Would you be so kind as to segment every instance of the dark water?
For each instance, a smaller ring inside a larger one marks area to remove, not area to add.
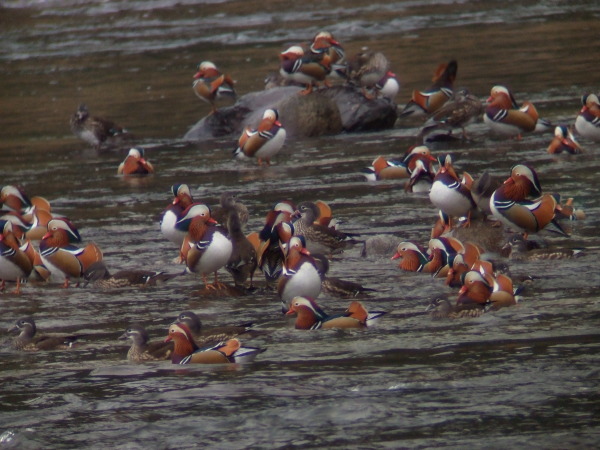
[[[331,263],[331,274],[378,290],[363,302],[370,308],[389,311],[376,327],[363,332],[345,331],[300,332],[280,312],[274,294],[212,298],[199,296],[200,279],[191,276],[151,289],[98,290],[26,285],[22,295],[0,294],[3,330],[20,316],[33,314],[40,329],[77,331],[95,336],[71,351],[19,355],[6,344],[0,348],[0,448],[86,447],[145,448],[248,447],[422,447],[487,448],[528,447],[591,448],[600,438],[598,268],[598,144],[581,140],[588,153],[575,157],[551,157],[545,152],[552,135],[530,135],[519,141],[492,138],[482,123],[469,128],[472,141],[435,150],[453,152],[458,169],[507,176],[512,165],[526,161],[536,167],[544,190],[572,197],[588,218],[569,224],[571,239],[541,233],[553,246],[586,247],[586,255],[574,261],[509,262],[513,274],[537,276],[519,305],[470,320],[434,321],[421,313],[434,295],[456,296],[456,292],[423,274],[403,273],[385,255],[362,258],[357,247]],[[0,184],[21,184],[30,195],[42,195],[76,224],[84,240],[98,243],[110,269],[145,268],[176,272],[175,249],[160,235],[157,218],[170,199],[169,186],[180,181],[190,185],[195,198],[214,205],[223,189],[238,191],[251,212],[248,230],[258,230],[269,207],[279,199],[328,201],[347,231],[426,243],[436,212],[426,196],[405,194],[402,183],[366,184],[359,172],[378,155],[399,156],[413,143],[418,124],[398,122],[392,131],[289,141],[270,169],[231,161],[230,154],[236,138],[186,143],[179,138],[209,110],[190,90],[197,62],[211,59],[236,79],[240,94],[261,89],[265,73],[277,69],[277,53],[293,43],[310,39],[319,29],[331,30],[351,54],[366,46],[385,52],[403,84],[397,102],[405,104],[412,90],[426,87],[437,64],[454,57],[460,62],[457,83],[484,98],[495,83],[511,85],[519,101],[533,100],[542,116],[556,122],[573,123],[583,92],[597,92],[596,60],[600,45],[595,38],[600,8],[585,1],[495,2],[320,2],[315,5],[291,2],[163,1],[4,1],[0,9]],[[267,333],[246,343],[268,348],[253,364],[244,366],[174,368],[165,363],[129,364],[119,336],[130,321],[143,322],[155,340],[165,336],[168,322],[185,309],[197,310],[208,325],[252,321]],[[82,100],[94,114],[108,117],[129,128],[158,170],[148,178],[123,179],[115,171],[127,148],[98,152],[72,137],[67,121]],[[349,302],[322,294],[318,301],[329,311],[344,309]]]

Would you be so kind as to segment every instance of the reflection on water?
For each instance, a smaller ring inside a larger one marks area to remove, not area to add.
[[[91,335],[82,345],[67,352],[19,354],[6,345],[1,346],[0,443],[11,448],[101,446],[136,448],[290,446],[490,447],[549,446],[589,447],[596,443],[598,398],[598,276],[593,263],[598,248],[597,163],[595,143],[581,141],[588,153],[578,157],[550,157],[546,152],[550,135],[527,136],[521,141],[493,139],[481,123],[468,128],[472,141],[433,149],[452,153],[460,170],[506,176],[512,164],[527,161],[536,167],[544,190],[572,197],[587,214],[586,220],[569,224],[570,240],[543,233],[555,245],[586,248],[586,255],[574,261],[509,262],[513,276],[535,275],[520,305],[471,320],[433,321],[422,313],[432,297],[443,294],[454,300],[456,292],[424,274],[401,273],[385,254],[363,258],[356,247],[331,263],[331,274],[378,290],[364,301],[370,308],[389,311],[377,327],[366,331],[299,332],[281,315],[274,293],[212,299],[198,295],[200,280],[190,275],[154,288],[104,291],[27,284],[22,295],[1,294],[5,330],[17,317],[32,314],[42,330],[63,330]],[[589,37],[596,25],[598,8],[585,2],[520,2],[508,5],[504,2],[329,2],[325,10],[306,4],[211,1],[127,1],[5,1],[0,9],[1,64],[0,184],[21,184],[30,195],[42,195],[77,225],[85,242],[97,242],[110,269],[144,268],[178,272],[175,249],[160,235],[157,218],[170,199],[170,185],[186,181],[196,198],[215,206],[223,189],[238,191],[251,212],[248,230],[258,230],[270,205],[281,199],[328,201],[347,231],[426,243],[436,213],[426,195],[406,195],[402,183],[366,184],[359,172],[378,155],[399,156],[413,143],[419,122],[399,122],[388,132],[289,141],[273,166],[262,169],[230,160],[236,137],[192,144],[178,140],[209,108],[191,93],[192,76],[200,59],[214,60],[236,79],[240,94],[261,89],[265,73],[277,69],[277,53],[291,43],[307,40],[323,27],[332,31],[351,55],[365,45],[386,52],[403,85],[397,102],[406,103],[412,90],[426,87],[436,64],[454,57],[459,61],[458,82],[484,99],[493,83],[506,83],[514,89],[518,100],[532,99],[543,116],[555,122],[573,123],[582,93],[595,90],[591,58],[599,50]],[[143,322],[153,339],[164,339],[169,322],[185,309],[198,310],[207,324],[254,322],[265,333],[248,342],[268,350],[248,366],[173,368],[168,364],[132,365],[125,361],[126,349],[117,338],[131,321]],[[124,179],[115,173],[128,148],[96,151],[72,137],[67,120],[83,100],[96,115],[110,118],[130,130],[158,171],[153,177]],[[349,301],[321,295],[320,301],[328,311],[344,310]]]

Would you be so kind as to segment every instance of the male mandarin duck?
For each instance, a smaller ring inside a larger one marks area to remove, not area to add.
[[[129,151],[127,156],[124,161],[120,163],[117,172],[120,175],[139,175],[154,174],[154,168],[152,164],[144,158],[145,151],[140,148],[131,148]]]
[[[27,351],[32,351],[66,349],[72,348],[75,341],[82,336],[72,335],[51,334],[43,335],[37,334],[37,328],[33,317],[25,317],[18,319],[12,327],[8,329],[8,333],[18,333],[18,335],[13,341],[13,345],[16,350]]]
[[[208,345],[213,344],[243,335],[249,335],[253,334],[251,328],[253,324],[247,323],[238,325],[211,327],[205,329],[199,317],[193,311],[184,311],[178,315],[175,323],[182,323],[187,326],[196,344],[201,345]]]
[[[533,104],[527,101],[519,108],[511,92],[504,86],[494,86],[491,90],[490,96],[487,100],[487,104],[483,117],[483,121],[489,126],[491,130],[500,135],[520,138],[522,132],[535,132],[539,121],[539,128],[543,129],[549,125],[540,120],[538,112]]]
[[[19,213],[24,213],[33,206],[33,203],[22,187],[13,185],[4,185],[0,191],[0,201],[4,210],[13,211]]]
[[[596,142],[600,141],[600,101],[597,95],[593,94],[586,94],[582,96],[581,101],[583,106],[575,121],[575,129],[579,135],[585,138]]]
[[[435,177],[433,168],[431,161],[427,161],[422,158],[417,158],[415,161],[415,168],[411,172],[410,177],[406,183],[404,189],[406,192],[419,193],[428,193],[431,189],[434,178]]]
[[[339,253],[345,249],[359,242],[351,237],[355,235],[342,232],[334,228],[316,222],[320,214],[319,207],[313,202],[306,201],[299,204],[295,216],[298,217],[294,223],[294,236],[304,236],[308,251],[328,254]]]
[[[578,154],[583,153],[583,149],[576,140],[568,126],[560,125],[555,128],[554,136],[547,150],[548,154],[561,154],[563,151],[570,154]]]
[[[402,270],[416,272],[421,272],[435,274],[447,263],[444,258],[444,254],[440,249],[436,249],[430,257],[423,248],[414,242],[405,241],[398,244],[396,253],[392,256],[391,260],[401,259],[399,266]]]
[[[437,137],[441,129],[451,133],[454,128],[460,128],[462,131],[462,138],[467,138],[465,127],[481,118],[484,111],[484,106],[480,99],[470,93],[467,89],[463,88],[453,93],[452,97],[429,117],[421,129],[420,134],[425,140],[432,140],[433,132]]]
[[[263,273],[267,283],[267,287],[278,280],[282,273],[283,267],[283,262],[285,258],[284,249],[293,235],[294,229],[291,223],[292,217],[296,211],[296,207],[291,201],[283,201],[277,203],[267,214],[264,227],[259,234],[259,242],[257,250],[258,260],[258,266]]]
[[[267,167],[271,162],[271,158],[278,154],[284,144],[286,137],[286,131],[279,120],[278,110],[274,109],[267,109],[263,114],[261,122],[256,130],[246,127],[243,131],[238,141],[238,146],[233,152],[234,157],[238,159],[252,158],[253,157],[257,158],[259,166],[265,161]]]
[[[490,308],[494,310],[504,307],[515,305],[517,301],[513,284],[511,279],[505,275],[499,274],[495,276],[485,275],[476,270],[472,270],[464,274],[463,281],[463,285],[459,291],[459,296],[456,304],[465,309],[478,308],[486,309]]]
[[[81,242],[81,238],[79,232],[67,219],[56,218],[48,222],[47,232],[43,237],[40,243],[40,253],[44,266],[46,266],[52,275],[64,280],[64,288],[68,287],[71,279],[79,280],[87,269],[94,263],[102,260],[102,253],[95,243],[88,243],[83,249],[72,244]]]
[[[297,296],[307,296],[313,298],[317,298],[321,292],[322,286],[322,274],[315,259],[305,247],[301,238],[294,236],[290,240],[287,246],[285,258],[283,265],[282,274],[278,281],[277,290],[282,303],[282,307],[284,313],[288,310],[291,299]]]
[[[237,211],[235,207],[235,197],[229,193],[225,200],[225,206],[228,212],[227,227],[232,244],[232,250],[231,255],[225,267],[226,269],[233,277],[235,286],[244,290],[246,289],[245,284],[248,279],[250,279],[250,284],[249,289],[253,289],[253,277],[258,265],[258,258],[256,249],[243,232],[242,225]]]
[[[241,363],[250,362],[260,353],[264,352],[265,349],[250,347],[243,347],[238,339],[232,339],[207,347],[200,348],[194,340],[190,330],[184,323],[178,323],[170,326],[165,342],[174,341],[174,348],[171,359],[173,364],[218,364]]]
[[[411,99],[405,106],[400,115],[400,117],[412,115],[416,117],[431,114],[441,108],[453,94],[453,87],[457,74],[457,70],[458,66],[456,60],[452,60],[446,64],[440,64],[437,69],[432,80],[434,82],[429,89],[423,92],[414,90]]]
[[[22,280],[27,280],[33,269],[33,258],[25,252],[23,247],[19,246],[17,239],[12,234],[12,224],[7,221],[0,220],[1,231],[0,236],[0,279],[1,281],[0,290],[4,289],[6,281],[16,282],[15,294],[19,294]],[[31,245],[28,243],[23,246]],[[1,225],[4,221],[4,226]]]
[[[202,100],[211,105],[211,114],[217,111],[216,103],[222,100],[235,101],[236,97],[236,93],[234,87],[234,82],[229,75],[221,73],[214,63],[207,61],[202,61],[197,68],[197,72],[194,76],[195,81],[192,86],[195,94]]]
[[[189,188],[187,184],[174,184],[171,188],[174,197],[172,201],[163,212],[160,222],[160,228],[162,233],[168,240],[181,247],[187,231],[180,229],[176,227],[177,222],[181,219],[181,214],[194,202]]]
[[[446,155],[444,164],[438,171],[434,178],[429,195],[431,202],[438,208],[450,217],[467,217],[467,226],[470,221],[471,214],[476,205],[471,195],[471,190],[458,177],[454,169],[450,155]]]
[[[350,82],[360,86],[366,98],[371,98],[379,96],[386,98],[393,101],[399,90],[400,84],[396,76],[390,69],[390,63],[383,53],[366,50],[355,55],[349,63],[349,72],[348,77]]]
[[[554,217],[558,202],[554,195],[542,194],[541,186],[536,173],[533,169],[520,163],[512,168],[510,177],[495,191],[490,199],[490,208],[494,216],[508,227],[526,233],[537,233],[552,222],[561,234],[568,236]]]
[[[14,225],[18,225],[22,227],[25,232],[27,238],[34,240],[39,240],[46,231],[47,222],[52,218],[51,207],[50,203],[44,197],[35,196],[30,198],[20,186],[5,185],[0,192],[0,203],[2,203],[3,215],[8,215],[8,217],[2,217],[12,221]]]
[[[363,173],[368,181],[372,181],[390,179],[394,179],[409,178],[414,171],[418,160],[422,160],[425,165],[429,166],[437,160],[431,153],[427,146],[414,146],[409,148],[404,156],[401,160],[386,160],[384,157],[380,156],[375,159],[370,167],[364,169]]]
[[[336,78],[344,78],[347,70],[346,57],[345,52],[339,41],[337,41],[331,33],[327,31],[321,31],[315,35],[309,47],[310,53],[313,56],[317,59],[323,59],[326,55],[330,70],[328,77]],[[325,82],[327,85],[327,78]]]
[[[80,104],[77,110],[71,118],[70,123],[72,132],[79,138],[98,149],[106,142],[109,143],[118,137],[127,134],[127,131],[112,121],[98,117],[90,116],[88,108],[85,104]]]
[[[124,334],[119,337],[120,340],[131,340],[132,344],[127,353],[127,359],[134,362],[157,361],[170,359],[174,346],[172,342],[156,341],[150,341],[149,334],[143,326],[136,324],[132,324],[125,330]]]
[[[230,258],[233,250],[233,246],[226,230],[217,224],[211,217],[209,207],[203,204],[192,204],[182,213],[182,217],[176,224],[181,229],[188,230],[188,234],[182,245],[182,254],[185,258],[186,266],[186,271],[200,274],[207,289],[218,289],[224,287],[218,280],[218,270],[226,265]],[[214,284],[208,284],[207,275],[214,272]]]
[[[343,328],[365,328],[374,324],[386,312],[380,311],[369,313],[361,302],[356,301],[352,302],[348,309],[343,314],[330,315],[326,314],[314,300],[313,298],[306,296],[297,296],[292,299],[287,315],[296,314],[295,328],[305,330]]]
[[[324,81],[331,71],[331,58],[327,52],[319,55],[310,54],[306,55],[302,47],[296,45],[290,47],[280,54],[280,74],[285,79],[305,85],[306,89],[300,92],[303,95],[311,93],[315,83]]]

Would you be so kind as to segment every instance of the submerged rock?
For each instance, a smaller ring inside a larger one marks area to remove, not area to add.
[[[279,117],[289,136],[298,137],[307,137],[337,134],[342,132],[371,131],[392,128],[397,118],[396,105],[385,99],[366,99],[358,89],[351,86],[336,86],[329,88],[316,90],[307,95],[299,95],[301,88],[294,86],[284,86],[247,94],[240,98],[235,105],[219,109],[216,113],[209,115],[202,119],[187,132],[183,139],[198,140],[234,135],[236,139],[246,125],[257,126],[265,109],[274,108],[279,111]]]

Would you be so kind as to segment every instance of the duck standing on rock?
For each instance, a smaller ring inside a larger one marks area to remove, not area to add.
[[[262,166],[263,159],[267,166],[271,164],[271,158],[280,152],[286,139],[286,131],[279,120],[279,112],[275,109],[267,109],[264,113],[261,121],[257,129],[253,130],[248,126],[244,129],[238,141],[238,146],[233,152],[234,157],[240,159],[252,158],[253,157],[257,158],[259,166]]]
[[[393,101],[401,87],[396,76],[390,69],[390,65],[389,61],[383,53],[366,50],[358,54],[349,62],[349,71],[348,78],[350,82],[361,87],[363,94],[368,99],[374,98],[380,96]]]
[[[318,54],[317,55],[311,54],[306,55],[302,47],[296,45],[290,47],[280,54],[280,73],[284,79],[305,85],[307,88],[300,92],[301,96],[311,93],[313,89],[313,85],[318,82],[324,82],[326,77],[331,72],[330,57],[328,53]]]
[[[217,112],[216,102],[223,100],[235,101],[236,97],[236,93],[234,87],[234,82],[229,75],[221,73],[215,64],[209,61],[203,61],[198,66],[192,87],[196,95],[202,100],[211,105],[211,114]]]

